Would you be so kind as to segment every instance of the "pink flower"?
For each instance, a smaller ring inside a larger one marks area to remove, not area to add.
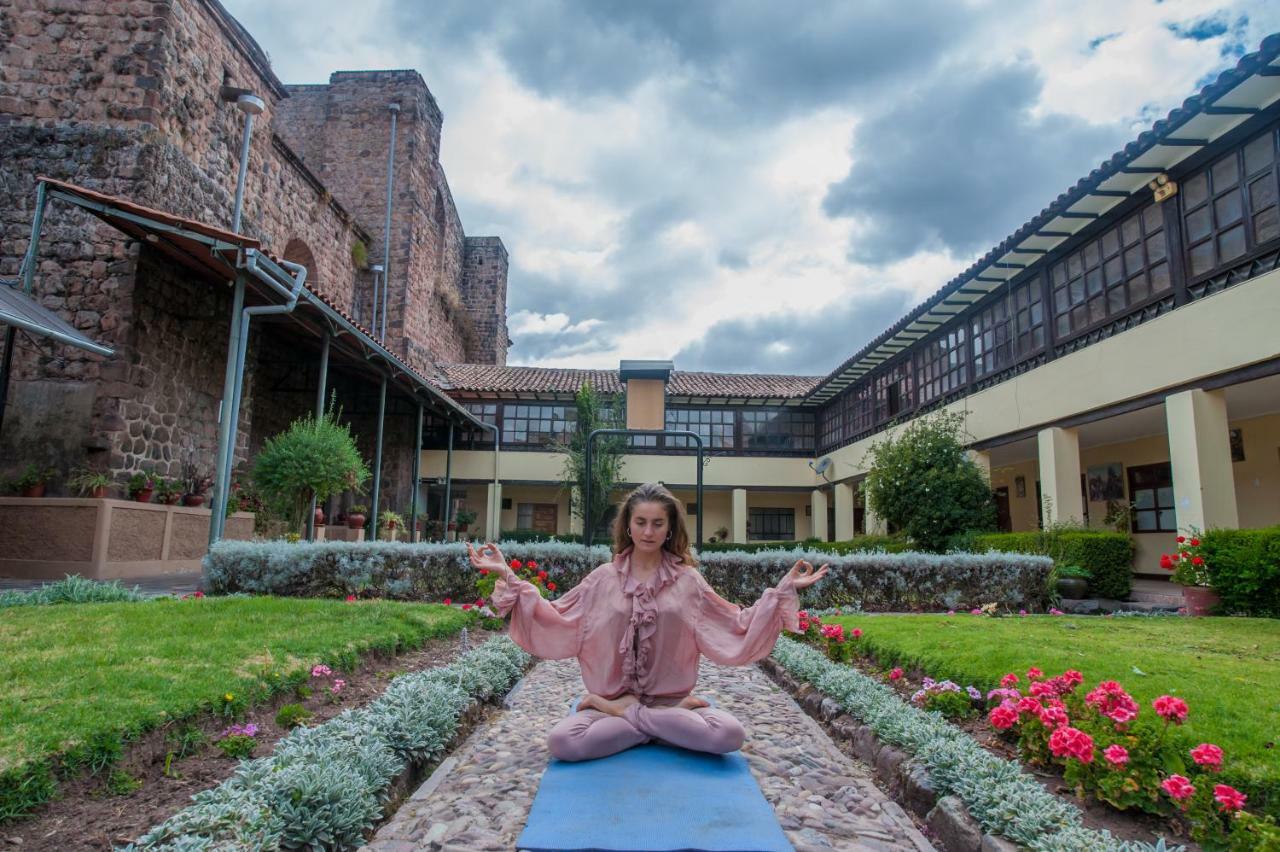
[[[1086,695],[1086,703],[1094,707],[1103,715],[1111,719],[1118,724],[1125,724],[1136,718],[1140,708],[1136,701],[1126,693],[1117,681],[1104,681]]]
[[[1062,757],[1070,756],[1085,763],[1091,763],[1094,757],[1094,742],[1089,735],[1077,729],[1065,725],[1055,728],[1049,739],[1049,749],[1055,756]]]
[[[1034,697],[1027,696],[1020,699],[1017,703],[1017,708],[1020,713],[1025,713],[1038,715],[1043,708],[1039,700]]]
[[[1067,691],[1071,691],[1076,686],[1080,685],[1084,679],[1082,673],[1076,670],[1066,670],[1061,677],[1064,683],[1068,685]]]
[[[1050,609],[1050,615],[1056,616],[1060,616],[1066,614],[1055,607]]]
[[[900,667],[895,667],[889,674],[889,680],[894,681],[901,679],[903,676],[903,669]]]
[[[316,664],[311,671],[311,677],[327,677],[332,675],[332,670],[327,665],[321,664]]]
[[[1018,614],[1020,615],[1018,616],[1027,616],[1028,614],[1026,610],[1024,609],[1020,609]]]
[[[463,611],[467,611],[471,609],[473,605],[469,604],[463,604],[461,608],[462,608]]]
[[[342,692],[346,684],[345,680],[336,678],[330,690],[332,694],[336,695]]]
[[[1188,706],[1182,699],[1168,695],[1163,695],[1154,700],[1152,705],[1156,713],[1169,722],[1180,724],[1185,720],[1189,710]]]
[[[854,639],[858,639],[862,637],[863,631],[859,628],[854,628],[851,634]]]
[[[1176,774],[1168,777],[1161,784],[1161,788],[1172,798],[1177,801],[1183,801],[1193,796],[1195,792],[1195,788],[1186,777]]]
[[[1120,767],[1126,765],[1129,759],[1128,750],[1118,744],[1114,744],[1107,747],[1103,752],[1104,756],[1113,766]]]
[[[353,603],[357,600],[355,595],[348,595],[345,599],[347,603]]]
[[[1035,680],[1043,677],[1043,673],[1038,667],[1030,667],[1026,674],[1028,680]]]
[[[948,615],[954,615],[956,611],[953,609],[946,611],[947,616]]]
[[[1219,804],[1222,810],[1228,812],[1241,810],[1247,802],[1247,796],[1228,785],[1220,784],[1214,787],[1214,798]]]
[[[1008,673],[1001,678],[1000,683],[1002,687],[1008,688],[1012,687],[1019,682],[1019,677],[1013,673]]]
[[[452,602],[451,598],[446,597],[443,601],[443,605],[450,606]]]
[[[202,590],[196,590],[193,596],[197,599],[201,599],[206,596]]]
[[[981,615],[981,611],[982,612],[980,608],[973,608],[970,612],[971,615]]]
[[[1223,752],[1221,748],[1213,744],[1203,743],[1189,751],[1191,756],[1196,764],[1204,766],[1213,771],[1218,771],[1222,768]]]
[[[1017,709],[1007,704],[1001,704],[990,711],[989,716],[989,720],[995,729],[1004,730],[1009,729],[1019,721],[1019,715]]]
[[[1065,710],[1061,705],[1057,706],[1049,705],[1042,708],[1037,715],[1042,724],[1050,728],[1057,728],[1064,727],[1069,725],[1069,718]]]

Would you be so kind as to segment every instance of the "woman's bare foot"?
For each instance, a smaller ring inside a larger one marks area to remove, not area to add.
[[[588,693],[578,704],[578,710],[594,709],[612,716],[622,716],[627,707],[638,702],[638,698],[631,694],[626,694],[614,699],[607,699],[597,695]]]
[[[694,695],[690,694],[680,701],[678,707],[691,710],[703,707],[710,707],[709,702]]]

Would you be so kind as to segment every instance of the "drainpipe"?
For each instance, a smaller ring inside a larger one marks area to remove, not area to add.
[[[378,517],[380,503],[383,443],[386,399],[387,378],[384,372],[381,378],[379,393],[379,401],[374,468],[373,473],[373,486],[371,502],[372,523],[370,540],[376,541],[378,536]]]
[[[448,433],[446,457],[446,465],[443,520],[445,533],[445,540],[447,541],[448,524],[452,521],[451,500],[451,470],[453,454],[454,419],[449,416],[448,425]]]
[[[387,172],[386,204],[384,230],[384,254],[382,278],[382,293],[383,301],[381,315],[381,330],[375,325],[374,331],[378,334],[380,339],[385,339],[388,301],[387,297],[390,281],[390,270],[389,259],[392,204],[392,194],[394,178],[394,161],[396,141],[397,115],[401,108],[399,104],[394,103],[387,105],[391,115],[390,139]]]
[[[23,283],[22,292],[29,297],[33,291],[34,274],[45,209],[47,205],[46,191],[47,185],[41,181],[37,186],[35,208],[29,245],[20,267],[19,275]],[[6,405],[12,365],[13,353],[16,342],[16,326],[8,325],[5,331],[5,344],[2,363],[0,361],[0,424],[2,424]]]
[[[326,329],[323,337],[322,348],[318,379],[318,385],[315,416],[317,420],[325,415],[325,399],[330,350],[330,332]],[[315,541],[315,514],[318,502],[316,496],[313,494],[306,523],[307,541]]]
[[[416,439],[412,464],[412,479],[409,533],[409,540],[412,544],[416,533],[417,505],[419,500],[421,451],[423,439],[423,420],[424,414],[421,402],[417,404]]]
[[[211,544],[221,538],[225,528],[225,513],[234,458],[234,447],[237,436],[239,413],[241,403],[250,320],[255,316],[286,314],[294,310],[307,276],[306,266],[288,261],[280,261],[280,265],[295,273],[290,289],[265,268],[258,265],[260,254],[257,250],[250,249],[245,251],[244,270],[286,297],[287,301],[282,305],[257,306],[245,308],[241,312],[234,370],[234,389],[229,408],[225,408],[227,441],[224,460],[222,470],[215,472],[223,487],[217,490],[211,525],[216,528],[216,535],[211,534]]]

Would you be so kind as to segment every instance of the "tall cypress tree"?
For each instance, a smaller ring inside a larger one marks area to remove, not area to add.
[[[583,521],[584,535],[589,523],[599,524],[612,504],[612,494],[622,481],[623,458],[627,445],[626,436],[604,436],[597,438],[592,448],[591,495],[591,507],[583,507],[581,498],[586,492],[587,475],[586,466],[586,450],[587,438],[593,430],[600,428],[623,428],[625,424],[624,401],[621,395],[598,396],[590,383],[585,380],[574,398],[577,415],[576,429],[567,440],[557,441],[557,448],[564,456],[562,475],[563,487],[567,489],[578,488],[578,498],[571,501],[571,514]]]

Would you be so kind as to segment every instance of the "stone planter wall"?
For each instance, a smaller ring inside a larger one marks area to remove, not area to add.
[[[207,508],[141,503],[117,499],[0,497],[0,576],[33,579],[59,579],[68,574],[78,574],[89,579],[107,580],[199,571],[207,548],[211,511]],[[253,538],[254,514],[243,512],[230,516],[224,536],[229,539],[248,540]]]

